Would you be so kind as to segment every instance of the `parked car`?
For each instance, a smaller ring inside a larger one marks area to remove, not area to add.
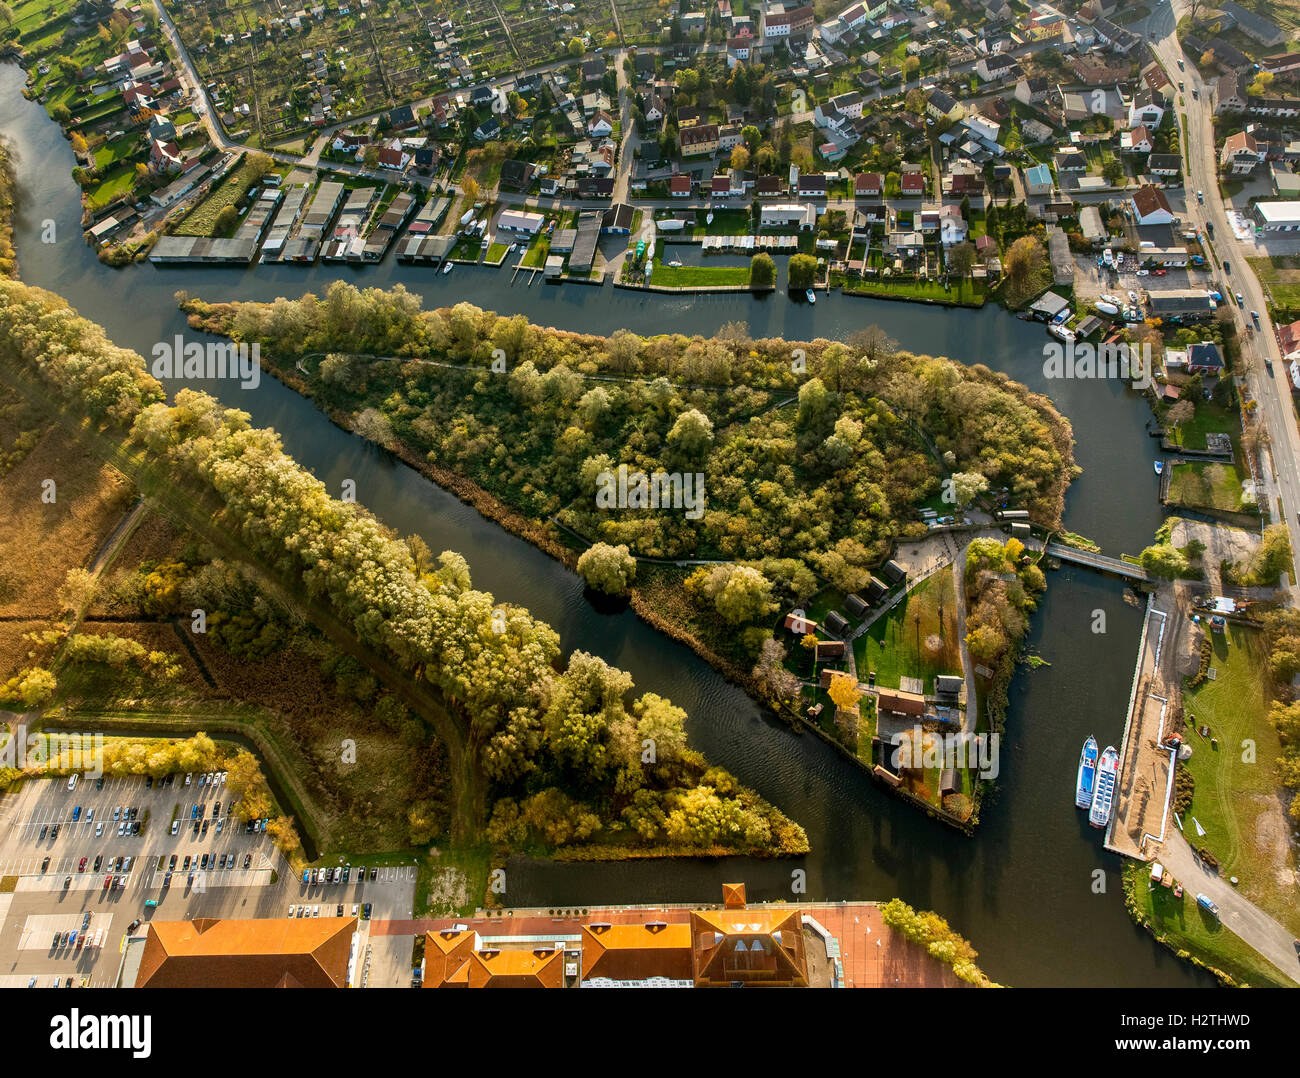
[[[104,824],[105,823],[101,822],[96,825],[95,834],[96,837],[102,837],[104,829]]]
[[[40,830],[39,837],[39,841],[43,841],[46,839],[48,831],[48,825],[43,825]]]
[[[74,808],[71,817],[72,822],[76,822],[80,819],[81,813],[81,806],[74,806]]]
[[[180,820],[178,819],[173,821],[171,826],[170,833],[173,836],[177,835],[179,831],[180,824]]]
[[[43,860],[41,864],[41,873],[43,874],[47,869],[50,862],[50,857],[46,856]]]
[[[103,860],[103,855],[99,854],[94,859],[92,871],[98,872],[102,866]]]
[[[84,872],[88,861],[88,857],[82,857],[79,862],[78,867],[78,872]]]
[[[246,870],[250,867],[251,863],[251,853],[246,853],[243,865],[244,869]]]

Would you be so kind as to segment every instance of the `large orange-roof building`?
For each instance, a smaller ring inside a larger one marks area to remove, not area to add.
[[[353,938],[358,923],[356,918],[232,919],[198,918],[191,921],[155,922],[149,925],[134,986],[148,988],[217,987],[230,988],[313,987],[343,987],[346,983]]]
[[[626,923],[595,922],[581,926],[579,935],[538,946],[534,938],[513,940],[508,936],[485,938],[462,925],[426,934],[423,986],[428,987],[618,987],[809,986],[801,909],[794,907],[748,907],[743,884],[726,884],[722,910],[675,911],[673,919]]]

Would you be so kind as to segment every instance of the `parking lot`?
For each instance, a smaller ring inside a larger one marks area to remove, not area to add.
[[[251,832],[230,813],[231,796],[223,785],[179,774],[160,780],[105,777],[101,789],[94,778],[81,777],[71,792],[66,777],[27,781],[0,802],[0,987],[67,985],[109,986],[116,981],[123,939],[133,922],[218,917],[285,917],[289,915],[328,916],[363,914],[368,902],[374,919],[409,918],[417,882],[414,865],[349,867],[347,882],[331,882],[303,884],[262,829]],[[383,980],[391,983],[409,963],[409,936],[405,956],[388,954],[388,938],[381,942]],[[369,921],[362,920],[361,954],[369,954]]]

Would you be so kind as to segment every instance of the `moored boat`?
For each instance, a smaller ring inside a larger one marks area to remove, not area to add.
[[[1153,462],[1155,474],[1160,475],[1163,473],[1164,462],[1158,460]]]
[[[1093,798],[1098,756],[1098,746],[1094,736],[1090,736],[1085,742],[1082,750],[1078,769],[1076,787],[1076,807],[1089,810]]]
[[[1089,821],[1094,827],[1103,828],[1108,824],[1113,806],[1114,792],[1118,775],[1119,758],[1117,750],[1112,746],[1107,746],[1101,754],[1097,769],[1094,792],[1089,813]]]
[[[810,288],[806,292],[806,297],[807,301],[811,304],[815,304],[816,300],[816,296],[814,290]]]

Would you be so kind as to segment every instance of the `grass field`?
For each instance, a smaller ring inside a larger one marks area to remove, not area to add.
[[[669,266],[656,259],[650,283],[656,286],[683,288],[748,285],[750,278],[750,269],[749,265],[733,266],[695,266],[685,265],[678,267]]]
[[[0,480],[0,496],[6,506],[5,525],[0,531],[0,610],[2,614],[49,618],[57,612],[56,594],[69,569],[88,566],[101,545],[119,521],[133,497],[130,485],[120,474],[68,439],[65,431],[56,428],[43,436],[30,453]]]
[[[959,280],[946,289],[941,282],[933,280],[874,278],[845,278],[840,281],[846,293],[896,299],[918,300],[978,307],[985,302],[984,288],[970,279]]]
[[[1224,433],[1232,437],[1235,452],[1242,431],[1238,412],[1204,401],[1197,401],[1195,408],[1195,414],[1192,419],[1169,432],[1170,439],[1177,445],[1190,449],[1206,449],[1206,435],[1210,433]]]
[[[1300,307],[1300,257],[1292,256],[1277,256],[1269,258],[1248,258],[1247,260],[1269,293],[1274,306],[1289,308]]]
[[[1167,945],[1229,975],[1239,984],[1262,987],[1293,987],[1278,971],[1237,936],[1196,905],[1195,894],[1185,890],[1182,898],[1175,898],[1172,889],[1149,886],[1149,866],[1139,863],[1128,863],[1124,869],[1124,886],[1140,916]]]
[[[1230,624],[1226,634],[1214,633],[1213,679],[1184,692],[1184,707],[1192,755],[1186,765],[1196,784],[1189,816],[1194,816],[1208,833],[1198,841],[1219,860],[1222,876],[1238,876],[1242,893],[1300,935],[1300,908],[1295,901],[1295,859],[1288,846],[1289,826],[1279,794],[1274,763],[1279,753],[1279,737],[1267,717],[1269,698],[1265,685],[1267,673],[1264,641],[1257,631]],[[1195,731],[1201,724],[1208,726],[1218,748]],[[1195,827],[1186,819],[1188,836],[1195,836]],[[1253,754],[1246,751],[1247,741],[1253,744]]]
[[[854,642],[858,675],[865,683],[869,671],[875,671],[877,685],[897,689],[903,676],[922,677],[925,692],[932,692],[935,674],[961,674],[961,663],[957,639],[955,595],[953,570],[949,567],[934,574],[915,587],[907,598]]]
[[[1236,512],[1248,509],[1248,504],[1244,501],[1241,477],[1233,465],[1199,461],[1173,465],[1168,499],[1171,504]]]
[[[264,171],[254,162],[247,157],[227,178],[187,215],[176,230],[177,234],[191,236],[214,236],[217,217],[225,207],[237,205]]]

